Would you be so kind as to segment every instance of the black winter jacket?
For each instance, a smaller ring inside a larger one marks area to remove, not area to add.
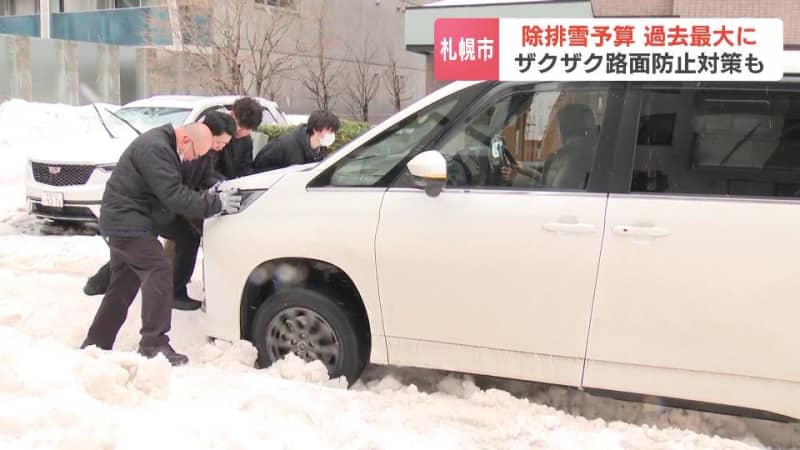
[[[219,152],[215,152],[215,169],[217,173],[217,178],[226,179],[232,179],[246,176],[253,173],[253,142],[251,136],[247,136],[242,138],[232,138],[230,142]]]
[[[309,163],[322,160],[324,156],[321,152],[313,150],[310,145],[309,138],[306,126],[302,125],[297,127],[293,133],[284,134],[267,143],[258,154],[254,162],[254,172],[260,172],[282,168],[292,165]]]
[[[180,159],[177,153],[176,135],[172,125],[168,124],[148,131],[135,139],[123,153],[106,185],[101,207],[99,223],[102,234],[107,237],[132,238],[156,234],[153,230],[153,220],[163,219],[164,215],[174,212],[192,217],[209,217],[219,212],[221,207],[218,196],[204,192],[196,192],[183,184]]]
[[[188,187],[193,190],[206,190],[215,184],[219,181],[225,181],[224,177],[219,176],[215,170],[216,158],[216,152],[212,150],[205,155],[197,159],[190,161],[186,161],[181,164],[181,171],[183,182]]]

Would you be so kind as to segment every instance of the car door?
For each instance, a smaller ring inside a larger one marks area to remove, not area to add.
[[[583,385],[602,389],[629,391],[765,410],[800,418],[800,360],[796,355],[796,344],[799,340],[800,280],[797,261],[800,250],[800,94],[784,85],[689,88],[660,86],[644,87],[639,112],[631,121],[639,124],[633,147],[633,158],[618,155],[630,192],[611,194]]]
[[[390,363],[490,374],[576,385],[580,380],[602,236],[607,193],[592,188],[603,175],[593,172],[600,141],[614,126],[619,93],[604,85],[586,86],[557,85],[523,86],[506,84],[494,90],[434,146],[448,161],[448,185],[438,197],[431,198],[402,176],[386,193],[381,208],[376,243],[379,288]]]

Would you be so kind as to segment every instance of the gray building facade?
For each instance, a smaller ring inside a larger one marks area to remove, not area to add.
[[[121,104],[145,96],[170,93],[212,94],[220,92],[219,86],[212,86],[207,75],[199,72],[196,65],[189,62],[209,53],[220,42],[225,22],[221,20],[243,1],[242,34],[270,29],[276,17],[291,23],[279,46],[272,53],[273,58],[291,62],[272,81],[272,88],[254,92],[251,73],[254,62],[247,39],[242,39],[239,60],[246,94],[274,97],[286,112],[307,113],[318,107],[315,97],[306,87],[314,72],[319,72],[319,54],[323,54],[331,96],[330,109],[347,118],[360,108],[351,105],[349,91],[357,91],[362,78],[372,80],[369,84],[377,87],[369,108],[369,121],[379,121],[395,112],[394,97],[388,88],[388,69],[394,66],[404,85],[401,94],[403,107],[425,93],[425,57],[406,50],[404,39],[405,10],[409,0],[204,0],[209,7],[197,8],[197,0],[0,0],[0,35],[10,35],[0,42],[0,51],[12,64],[4,65],[4,70],[26,71],[42,65],[40,61],[57,55],[79,55],[85,43],[98,44],[114,63],[91,65],[120,73],[97,72],[96,77],[89,76],[89,61],[84,56],[61,66],[64,71],[55,73],[67,80],[75,79],[73,72],[81,72],[76,93],[73,81],[66,81],[58,93],[38,99],[80,104],[89,102],[91,96],[81,95],[87,90],[83,79],[117,80],[94,83],[94,91],[107,92],[100,100]],[[7,77],[14,88],[0,87],[0,97],[40,90],[26,88],[37,75],[23,73]],[[184,20],[189,10],[193,23],[205,24],[205,37]],[[219,54],[215,59],[217,70],[224,71],[229,67]],[[65,41],[40,44],[40,40]]]

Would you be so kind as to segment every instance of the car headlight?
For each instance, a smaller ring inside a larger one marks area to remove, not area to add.
[[[242,196],[242,200],[241,207],[239,211],[240,212],[247,208],[257,200],[261,196],[268,190],[264,189],[262,190],[241,190],[240,192]]]
[[[268,190],[265,189],[252,189],[248,190],[239,190],[239,193],[242,197],[240,209],[235,214],[239,213],[243,211],[252,204],[261,196]],[[230,215],[232,214],[226,213],[222,213],[222,215]]]

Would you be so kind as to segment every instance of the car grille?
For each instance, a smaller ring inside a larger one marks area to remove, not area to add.
[[[52,186],[60,186],[81,185],[86,184],[92,173],[95,168],[93,165],[66,165],[37,163],[32,163],[33,174],[35,181]]]
[[[70,220],[96,220],[97,218],[92,211],[92,210],[87,207],[75,206],[67,206],[60,208],[45,206],[38,203],[33,203],[32,208],[32,213],[48,217]]]

